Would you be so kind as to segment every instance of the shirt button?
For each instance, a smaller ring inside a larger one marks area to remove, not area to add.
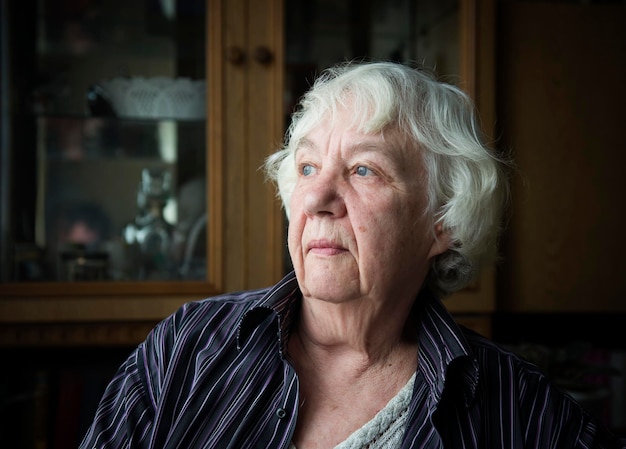
[[[285,418],[287,414],[285,409],[281,408],[278,408],[276,411],[276,416],[280,419],[281,419]]]

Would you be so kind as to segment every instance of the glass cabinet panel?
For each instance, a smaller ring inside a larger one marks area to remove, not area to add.
[[[2,98],[8,113],[2,115],[2,223],[1,281],[5,282],[76,281],[207,280],[206,84],[205,80],[206,10],[205,0],[40,0],[36,2],[9,1],[3,4]]]
[[[351,60],[386,60],[423,65],[434,69],[449,82],[458,83],[460,78],[459,17],[460,5],[458,0],[372,0],[366,1],[344,0],[292,0],[285,2],[286,92],[289,112],[302,93],[307,89],[315,74],[333,64]]]

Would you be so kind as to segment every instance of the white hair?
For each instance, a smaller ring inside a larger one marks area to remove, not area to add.
[[[501,224],[501,214],[507,194],[507,183],[504,174],[505,161],[495,155],[484,141],[478,125],[474,106],[467,94],[453,85],[438,81],[431,72],[391,62],[342,63],[324,71],[301,100],[294,114],[282,148],[266,159],[264,167],[267,177],[276,183],[283,206],[288,213],[288,206],[297,177],[294,153],[301,140],[324,119],[333,116],[338,107],[350,101],[354,112],[354,124],[358,130],[369,133],[395,129],[405,136],[409,145],[421,153],[427,176],[428,212],[451,235],[451,248],[433,260],[427,281],[430,287],[441,295],[446,295],[462,288],[472,280],[484,264],[492,261],[496,254],[497,240]]]

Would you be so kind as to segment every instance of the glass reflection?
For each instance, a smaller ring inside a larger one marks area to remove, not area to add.
[[[2,25],[7,31],[5,40],[16,53],[7,63],[10,83],[2,85],[2,96],[11,93],[13,110],[2,118],[2,128],[12,137],[3,143],[3,186],[2,199],[11,207],[3,208],[1,281],[107,281],[206,280],[207,231],[205,36],[206,1],[202,0],[146,0],[138,3],[124,0],[42,0],[24,7],[16,0],[10,0],[9,17],[3,17]]]

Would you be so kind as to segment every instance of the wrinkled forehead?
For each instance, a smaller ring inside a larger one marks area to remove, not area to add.
[[[397,129],[397,112],[392,103],[374,99],[372,95],[361,95],[351,90],[344,89],[335,95],[320,95],[310,98],[305,104],[298,121],[292,132],[292,141],[300,141],[315,129],[322,127],[332,127],[339,126],[366,134],[378,134],[385,135],[394,134]]]
[[[373,119],[371,113],[366,113],[359,117],[351,104],[341,104],[318,116],[318,120],[312,120],[309,127],[302,127],[302,134],[294,135],[291,145],[292,154],[297,158],[296,154],[310,154],[326,149],[325,145],[333,140],[337,143],[341,142],[351,154],[381,153],[382,157],[395,161],[394,165],[399,166],[398,173],[406,170],[416,173],[421,173],[423,166],[422,153],[420,149],[396,124],[385,119],[379,119],[380,126],[376,126],[372,123]]]

